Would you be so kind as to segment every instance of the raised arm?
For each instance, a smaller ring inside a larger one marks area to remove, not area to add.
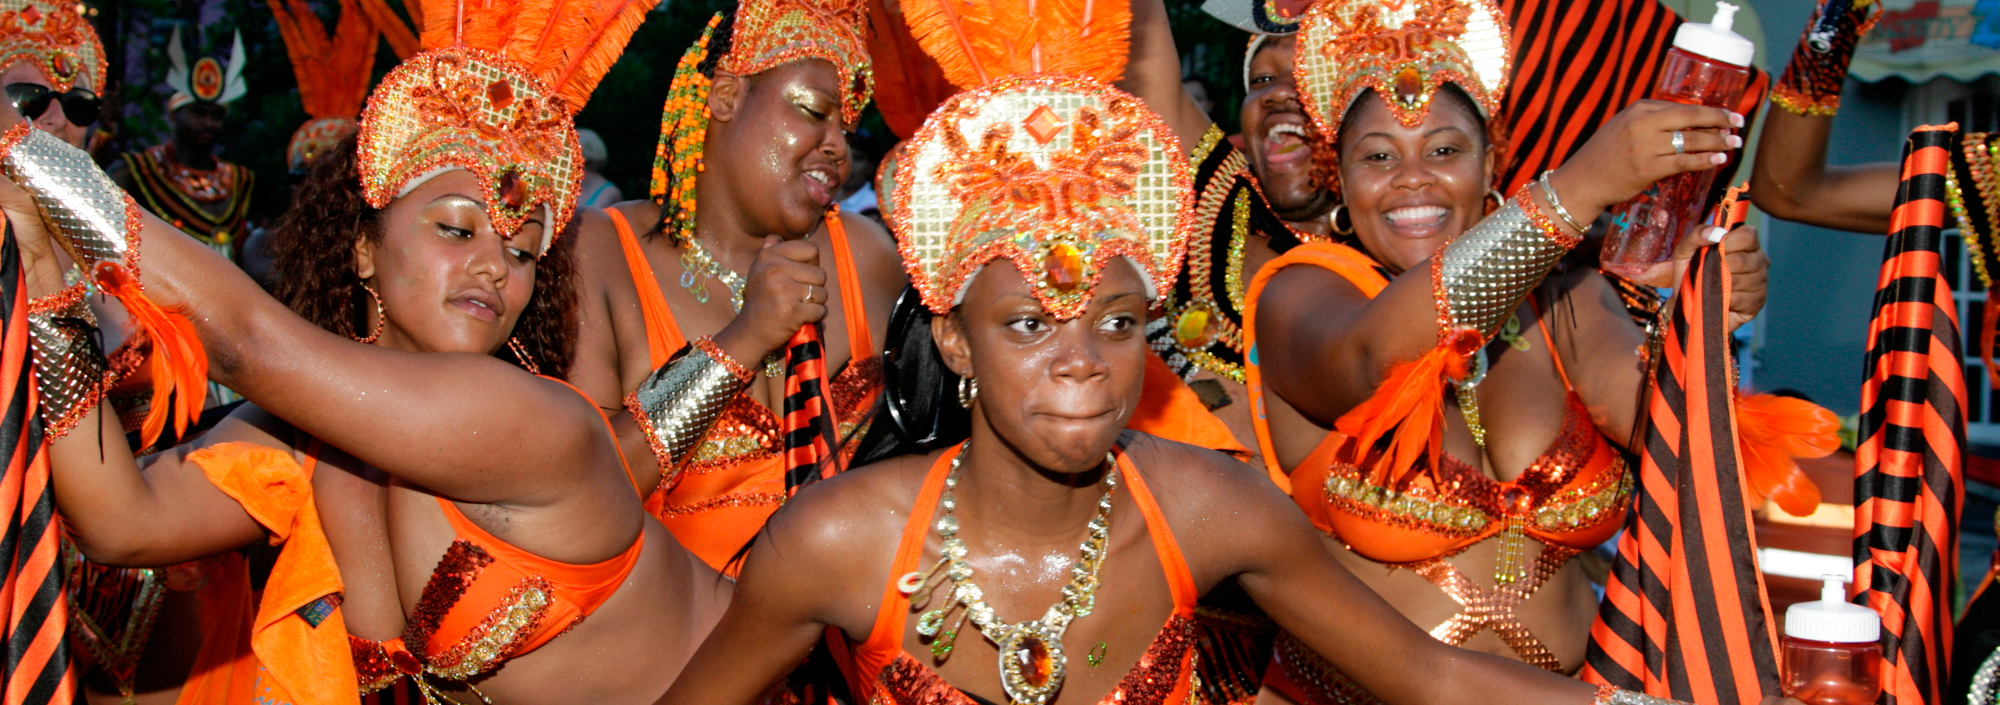
[[[538,379],[486,355],[401,352],[363,344],[334,335],[302,319],[266,293],[237,268],[203,245],[136,207],[140,222],[140,260],[147,297],[169,310],[184,310],[207,349],[211,377],[307,432],[399,477],[462,501],[540,504],[568,495],[572,482],[600,470],[610,449],[602,446],[602,422],[586,400],[555,382]],[[43,147],[33,158],[65,162],[40,165],[89,175],[77,189],[112,188],[83,153],[30,136],[25,140]],[[37,271],[43,294],[50,278],[60,279],[48,244],[29,245],[41,229],[22,227],[24,264]],[[14,224],[41,219],[10,181],[0,202]],[[10,171],[30,180],[35,170],[15,168]],[[5,159],[26,159],[18,146]],[[48,199],[31,188],[29,196]]]
[[[1172,33],[1164,0],[1132,0],[1130,56],[1123,79],[1118,82],[1118,87],[1144,100],[1149,108],[1162,117],[1180,140],[1184,149],[1192,151],[1213,122],[1195,103],[1183,85],[1180,60]]]
[[[1766,118],[1750,184],[1750,195],[1756,204],[1775,217],[1825,227],[1874,234],[1886,234],[1900,175],[1895,162],[1830,167],[1826,164],[1828,142],[1848,68],[1858,42],[1880,14],[1879,4],[1866,0],[1821,1],[1771,94],[1775,107]],[[1814,37],[1814,30],[1831,30],[1831,35]],[[1832,21],[1822,21],[1832,12]]]

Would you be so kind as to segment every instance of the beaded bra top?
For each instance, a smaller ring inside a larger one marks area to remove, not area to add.
[[[1196,631],[1193,615],[1197,597],[1192,576],[1154,498],[1128,456],[1121,450],[1116,452],[1122,478],[1143,516],[1173,597],[1174,611],[1146,651],[1113,691],[1099,701],[1100,705],[1149,705],[1197,702],[1194,686]],[[958,690],[903,648],[911,598],[900,591],[896,579],[887,584],[870,637],[851,649],[854,670],[863,680],[863,694],[870,705],[983,705],[986,701]],[[897,576],[919,569],[926,539],[957,449],[942,454],[930,470],[907,521],[890,575]]]
[[[497,668],[506,661],[533,651],[575,626],[611,597],[629,576],[645,546],[643,530],[625,551],[605,561],[584,565],[562,563],[539,557],[498,540],[468,520],[452,502],[437,498],[456,536],[435,568],[400,639],[378,642],[349,637],[362,693],[378,691],[407,676],[419,679],[428,675],[461,682]]]

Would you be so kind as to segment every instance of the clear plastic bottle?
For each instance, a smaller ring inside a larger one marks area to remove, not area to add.
[[[1825,575],[1821,601],[1794,604],[1787,611],[1784,638],[1782,642],[1783,674],[1783,694],[1811,705],[1874,705],[1882,692],[1881,675],[1882,657],[1879,643],[1880,617],[1874,610],[1847,602],[1844,576]]]
[[[1634,281],[1668,286],[1661,270],[1669,264],[1678,239],[1703,221],[1702,207],[1717,172],[1714,168],[1666,177],[1632,200],[1614,207],[1611,228],[1601,255],[1602,268]],[[1730,109],[1739,100],[1750,76],[1748,67],[1756,51],[1753,42],[1731,31],[1737,6],[1720,1],[1711,24],[1685,23],[1678,29],[1653,94],[1656,99]]]

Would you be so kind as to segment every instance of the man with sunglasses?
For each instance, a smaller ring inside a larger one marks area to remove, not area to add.
[[[231,60],[226,64],[208,56],[189,66],[176,27],[166,51],[171,62],[166,82],[175,90],[168,102],[168,113],[173,132],[168,142],[125,154],[106,169],[109,176],[145,208],[187,234],[193,235],[232,261],[240,261],[255,175],[246,167],[217,158],[213,153],[227,115],[227,105],[247,92],[241,74],[246,62],[240,34],[233,41]]]

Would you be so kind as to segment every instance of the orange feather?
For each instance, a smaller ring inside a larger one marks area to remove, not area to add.
[[[1821,497],[1819,489],[1798,467],[1795,459],[1825,457],[1839,448],[1839,419],[1830,411],[1804,400],[1765,394],[1737,398],[1737,431],[1743,464],[1743,473],[1754,503],[1769,499],[1792,516],[1808,516],[1817,510]]]
[[[1458,378],[1465,375],[1465,358],[1442,344],[1415,360],[1393,366],[1384,381],[1368,399],[1336,420],[1336,430],[1355,439],[1357,454],[1368,456],[1385,436],[1389,438],[1388,446],[1370,468],[1376,482],[1400,485],[1434,461],[1441,449],[1444,393],[1441,389],[1447,377]],[[1356,465],[1362,465],[1364,458],[1356,458]]]
[[[552,95],[560,96],[572,110],[580,109],[605,73],[616,61],[629,39],[658,0],[419,0],[414,6],[412,15],[421,19],[421,44],[424,50],[457,46],[490,50],[518,64],[540,79]]]
[[[136,329],[151,341],[152,348],[148,363],[153,389],[150,409],[141,429],[141,447],[151,447],[171,421],[178,437],[199,416],[205,402],[208,363],[204,348],[192,325],[180,312],[163,309],[144,295],[135,273],[121,265],[106,261],[95,264],[92,274],[101,291],[118,299],[123,305]]]
[[[1028,74],[1056,74],[1086,77],[1111,83],[1122,76],[1129,51],[1130,6],[1110,0],[906,0],[901,5],[905,22],[921,48],[938,62],[948,80],[960,88],[973,88],[1006,76]]]
[[[266,0],[274,14],[297,80],[304,110],[314,118],[356,117],[365,101],[377,44],[377,28],[372,17],[349,0],[340,1],[341,16],[331,37],[319,18],[303,0]]]

